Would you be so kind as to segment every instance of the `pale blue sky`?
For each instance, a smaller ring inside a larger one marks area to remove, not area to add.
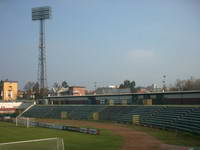
[[[200,0],[16,0],[0,0],[0,79],[18,80],[22,88],[26,81],[36,81],[37,77],[38,57],[39,29],[39,22],[33,22],[31,19],[31,8],[41,6],[52,6],[52,19],[46,22],[47,71],[48,73],[48,83],[50,87],[54,82],[66,80],[71,85],[80,85],[85,86],[90,89],[94,88],[94,83],[96,80],[98,86],[103,86],[117,84],[127,79],[136,81],[137,86],[151,85],[153,83],[160,85],[164,74],[167,76],[167,84],[174,83],[176,79],[185,79],[191,76],[198,78],[200,77],[200,58]]]

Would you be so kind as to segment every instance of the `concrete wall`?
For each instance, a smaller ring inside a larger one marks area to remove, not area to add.
[[[0,102],[0,108],[18,108],[22,103],[23,102]]]

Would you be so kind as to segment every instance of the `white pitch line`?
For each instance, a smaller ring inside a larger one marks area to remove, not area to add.
[[[12,142],[4,143],[0,143],[0,145],[4,145],[13,144],[25,143],[32,142],[37,142],[41,141],[54,140],[59,138],[47,138],[45,139],[38,139],[25,141],[20,141]]]

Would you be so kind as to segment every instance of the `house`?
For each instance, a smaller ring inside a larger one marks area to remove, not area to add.
[[[81,86],[70,86],[69,89],[69,95],[78,96],[82,96],[86,95],[86,88]]]
[[[5,80],[7,81],[0,81],[0,99],[4,101],[13,101],[17,99],[18,91],[18,81],[11,81]]]

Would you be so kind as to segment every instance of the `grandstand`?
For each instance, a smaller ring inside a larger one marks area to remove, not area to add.
[[[26,117],[41,118],[49,118],[62,119],[62,113],[64,112],[68,113],[66,119],[79,120],[93,120],[93,114],[98,112],[99,116],[98,120],[107,121],[111,121],[121,123],[129,123],[129,124],[133,123],[133,115],[139,115],[140,119],[139,120],[139,124],[142,125],[164,129],[176,130],[185,131],[197,134],[200,134],[200,106],[167,106],[163,105],[151,106],[146,106],[132,105],[122,106],[88,105],[35,105],[22,115]]]

